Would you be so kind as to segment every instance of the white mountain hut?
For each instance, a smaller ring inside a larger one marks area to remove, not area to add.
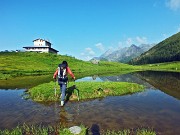
[[[49,41],[42,39],[35,39],[34,41],[33,39],[34,45],[35,46],[22,47],[25,48],[25,51],[32,52],[37,52],[44,53],[42,52],[47,53],[54,53],[56,54],[60,51],[54,50],[56,49],[51,48],[51,43]]]

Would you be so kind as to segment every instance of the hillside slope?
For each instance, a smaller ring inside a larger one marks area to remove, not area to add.
[[[133,70],[139,68],[131,65],[113,62],[101,62],[97,65],[98,64],[93,64],[90,62],[88,62],[76,59],[77,58],[67,56],[59,55],[44,53],[24,52],[17,52],[19,53],[11,52],[5,53],[0,53],[0,77],[1,79],[5,74],[8,79],[8,75],[13,76],[29,75],[36,74],[45,74],[54,72],[57,68],[59,63],[60,63],[64,60],[68,61],[69,66],[73,72],[80,73],[84,72],[89,73],[107,72],[129,70]]]
[[[98,58],[100,60],[114,61],[117,62],[128,63],[131,59],[136,58],[136,57],[141,55],[143,53],[148,50],[156,44],[142,44],[139,46],[133,44],[129,47],[119,48],[119,49],[112,51],[114,50],[109,50],[107,51]]]
[[[136,65],[144,64],[161,63],[165,62],[180,61],[180,32],[166,39],[153,47],[148,51],[142,54],[138,57],[134,59],[133,59],[128,63],[131,64],[138,64]]]

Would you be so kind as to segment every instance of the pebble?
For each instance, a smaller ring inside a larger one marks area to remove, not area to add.
[[[83,130],[78,126],[72,126],[74,127],[70,127],[69,129],[72,134],[78,134]]]

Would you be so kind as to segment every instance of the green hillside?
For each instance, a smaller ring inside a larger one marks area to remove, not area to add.
[[[68,61],[69,66],[74,73],[86,73],[87,75],[93,73],[117,72],[120,72],[128,70],[135,70],[139,68],[131,65],[114,62],[101,62],[97,65],[90,62],[86,62],[81,60],[79,60],[73,57],[46,53],[25,52],[17,52],[19,53],[13,52],[6,53],[8,52],[4,53],[0,53],[0,78],[7,78],[12,76],[33,75],[53,73],[57,68],[59,63],[60,63],[64,60]]]
[[[131,64],[141,65],[144,64],[161,63],[165,62],[180,61],[180,32],[166,39],[150,49],[150,50],[144,53],[140,56],[134,59],[129,62]]]

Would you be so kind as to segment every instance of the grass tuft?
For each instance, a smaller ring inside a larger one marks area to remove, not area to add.
[[[78,96],[80,100],[91,99],[96,98],[100,98],[108,96],[113,96],[120,95],[131,94],[137,92],[143,91],[144,89],[145,88],[141,85],[135,83],[121,82],[76,82],[75,86],[73,82],[69,82],[68,85],[66,93],[66,96],[67,100],[74,98],[74,100],[78,100]],[[41,102],[58,101],[59,99],[59,85],[55,85],[54,81],[49,83],[45,83],[32,88],[28,90],[29,98],[31,98],[35,101]],[[55,97],[55,90],[56,89],[57,94]],[[79,97],[78,95],[79,93]]]
[[[18,127],[11,129],[13,130],[4,129],[6,130],[0,130],[0,135],[74,135],[70,132],[69,128],[66,128],[59,125],[57,126],[49,126],[35,125],[28,125],[24,124],[21,126],[16,126]],[[111,130],[103,131],[97,131],[102,135],[156,135],[156,132],[151,129],[147,128],[149,129],[142,128],[142,129],[133,130],[127,129],[116,131],[109,131]],[[88,128],[82,125],[80,125],[80,126],[82,130],[78,135],[84,135],[91,134],[91,131],[88,130]]]

